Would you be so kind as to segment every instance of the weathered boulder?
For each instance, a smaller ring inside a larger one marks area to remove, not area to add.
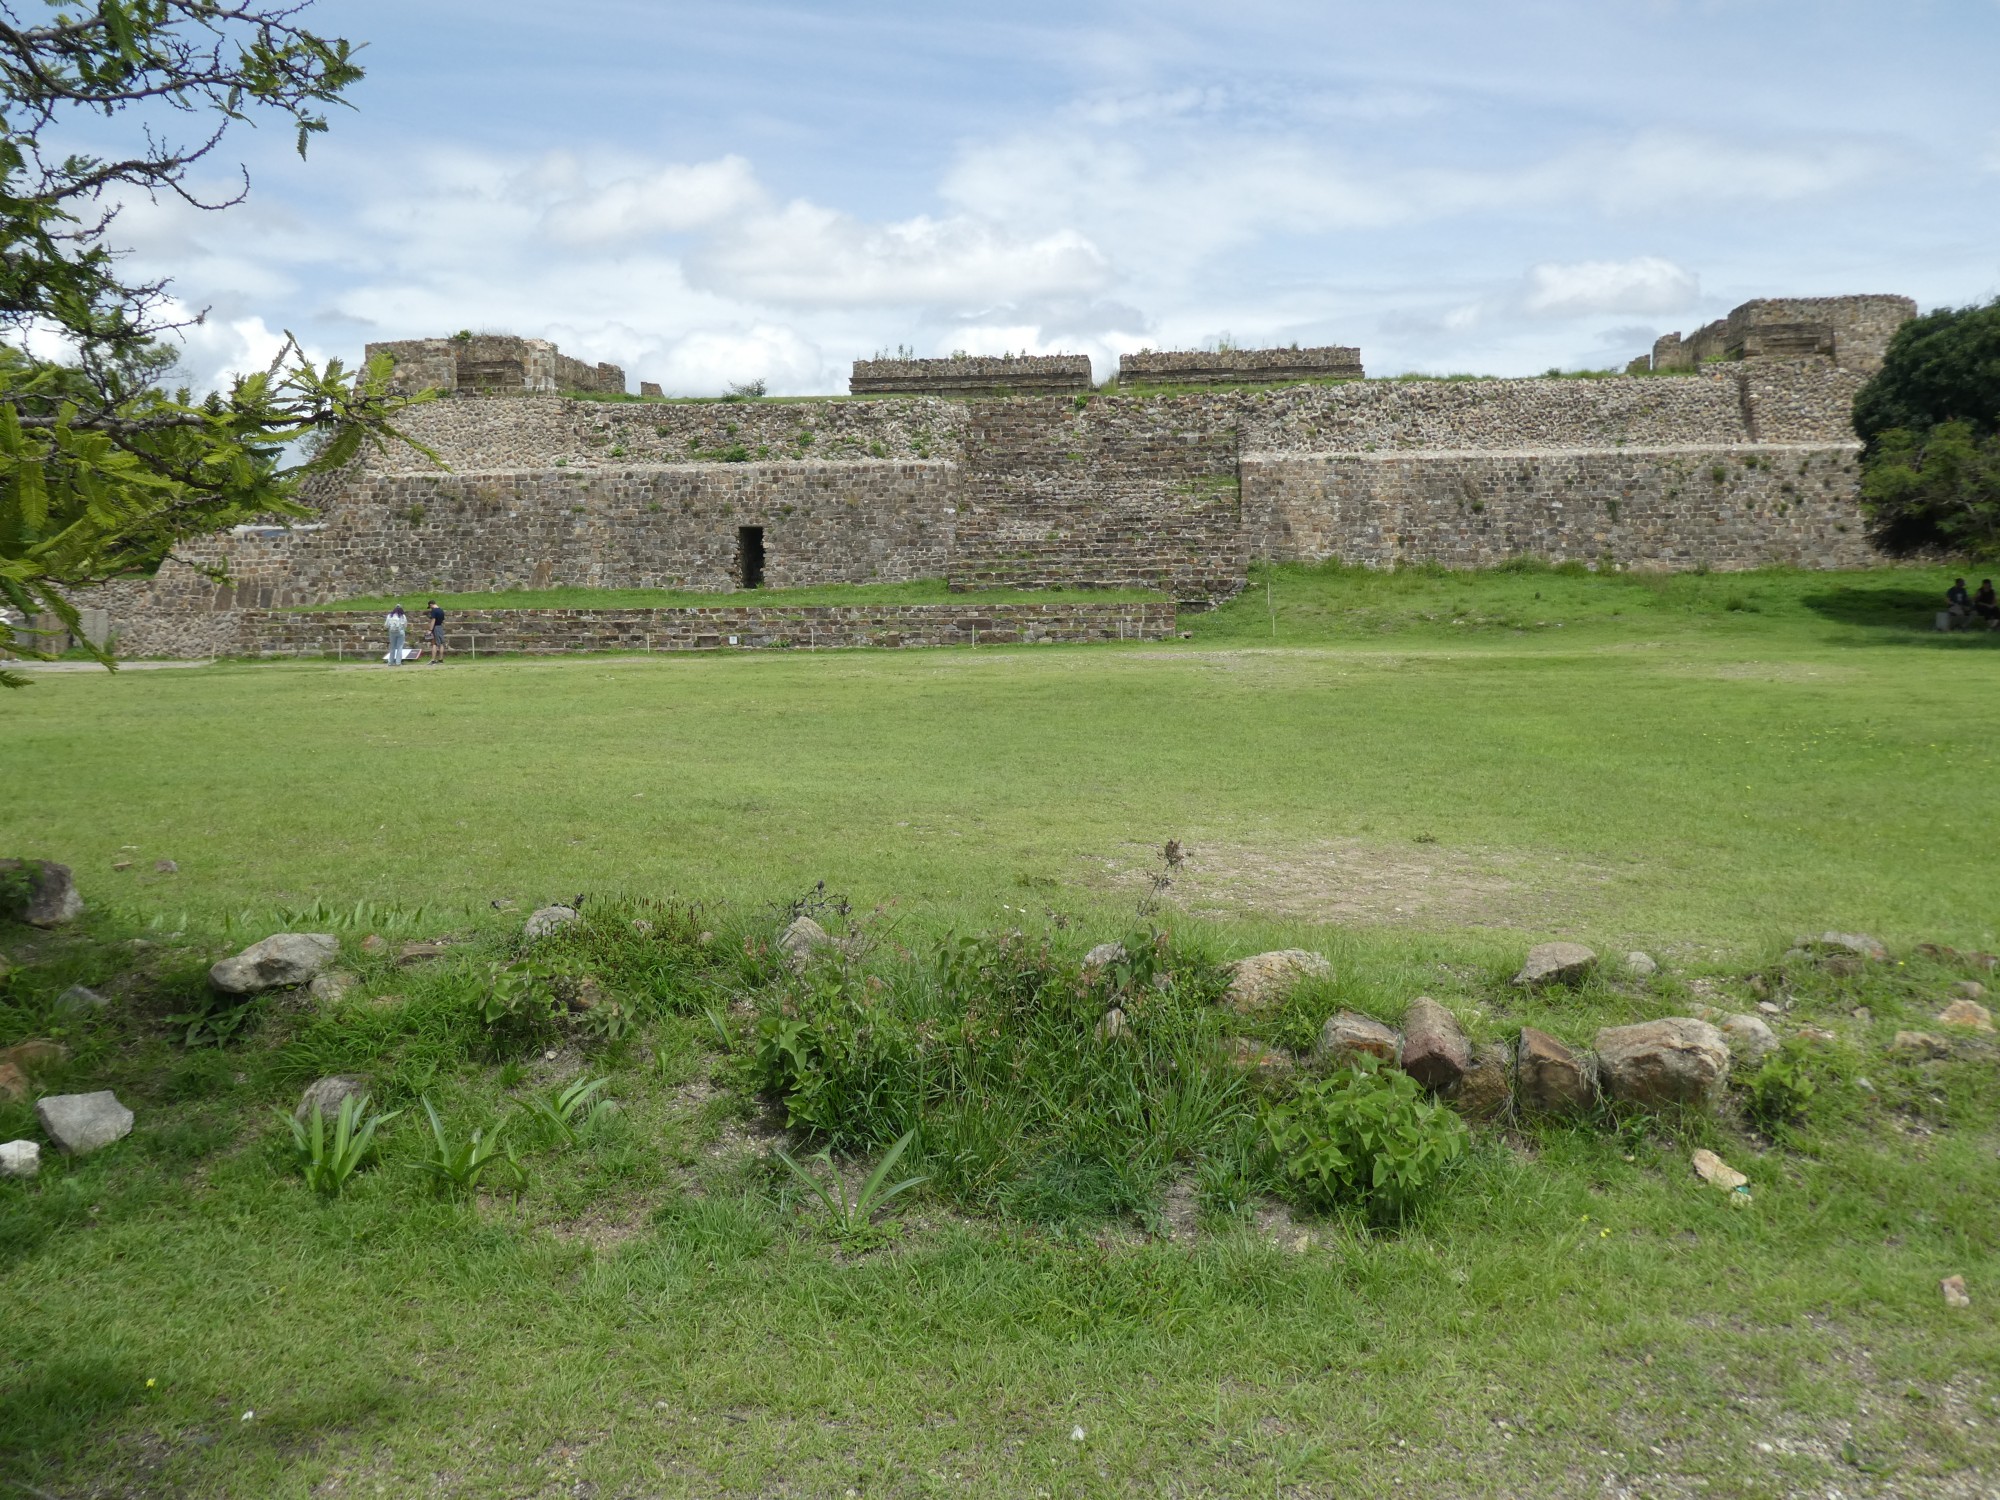
[[[1403,1018],[1402,1069],[1437,1094],[1451,1095],[1472,1067],[1472,1051],[1467,1038],[1450,1011],[1430,996],[1419,996],[1411,1002]]]
[[[273,935],[214,965],[209,972],[210,985],[222,994],[247,995],[308,984],[338,953],[338,940],[331,934],[283,933]]]
[[[1885,961],[1889,956],[1886,947],[1871,935],[1864,933],[1847,933],[1828,931],[1816,937],[1802,937],[1796,940],[1795,949],[1811,954],[1816,953],[1852,956],[1872,961]]]
[[[47,860],[0,859],[0,893],[9,890],[15,883],[5,880],[6,876],[26,874],[25,891],[11,903],[11,915],[27,924],[47,928],[66,924],[81,915],[85,908],[76,890],[70,867]]]
[[[1094,975],[1127,958],[1127,951],[1122,942],[1112,941],[1095,945],[1083,956],[1082,967],[1087,975]]]
[[[24,1102],[32,1095],[32,1087],[24,1071],[12,1061],[0,1059],[0,1102]]]
[[[176,861],[170,858],[161,858],[156,860],[154,868],[156,873],[165,874],[171,874],[178,873],[179,867]]]
[[[1946,1040],[1929,1033],[1899,1030],[1894,1037],[1889,1050],[1894,1055],[1922,1059],[1942,1058],[1950,1055],[1951,1047]]]
[[[1274,950],[1238,960],[1228,966],[1232,977],[1224,999],[1239,1012],[1253,1012],[1281,1003],[1296,984],[1305,979],[1329,979],[1334,974],[1331,964],[1323,955],[1306,950]]]
[[[1779,1040],[1768,1024],[1759,1015],[1739,1014],[1712,1015],[1707,1018],[1723,1036],[1734,1064],[1746,1070],[1757,1068],[1780,1047]]]
[[[69,1061],[70,1050],[62,1044],[46,1038],[30,1038],[0,1051],[0,1064],[12,1064],[31,1076]]]
[[[1595,1062],[1586,1054],[1576,1052],[1549,1035],[1534,1028],[1522,1028],[1515,1069],[1517,1102],[1525,1112],[1547,1114],[1573,1114],[1585,1112],[1594,1107],[1597,1097]]]
[[[38,1174],[40,1162],[40,1143],[26,1140],[13,1140],[0,1145],[0,1178],[32,1178]]]
[[[94,1151],[121,1139],[132,1130],[134,1114],[119,1102],[110,1090],[92,1093],[46,1096],[36,1103],[36,1115],[43,1129],[58,1148],[68,1154],[79,1155]]]
[[[100,1013],[108,1009],[110,1002],[109,998],[81,984],[73,984],[59,994],[54,1003],[55,1012],[60,1016],[72,1019]]]
[[[319,1108],[323,1119],[330,1124],[336,1119],[343,1103],[348,1097],[365,1096],[369,1090],[365,1079],[349,1075],[334,1075],[320,1078],[307,1086],[293,1115],[302,1123],[309,1121],[315,1106]]]
[[[566,905],[556,904],[537,909],[525,920],[522,936],[530,940],[536,940],[550,935],[581,920],[581,914],[574,908]]]
[[[1959,999],[1952,1002],[1938,1015],[1937,1020],[1942,1024],[1990,1033],[1996,1030],[1991,1015],[1986,1007],[1971,999]]]
[[[1722,1032],[1702,1019],[1676,1017],[1599,1030],[1594,1043],[1603,1090],[1613,1099],[1650,1108],[1677,1106],[1712,1107],[1729,1073],[1730,1051]]]
[[[396,962],[400,965],[411,965],[428,961],[444,956],[448,952],[450,945],[446,940],[413,940],[401,944]]]
[[[797,971],[803,971],[814,955],[833,947],[833,939],[813,918],[801,914],[791,922],[777,940],[777,949],[784,955],[788,965]]]
[[[1106,1011],[1094,1029],[1094,1033],[1098,1041],[1110,1041],[1119,1039],[1128,1035],[1130,1030],[1126,1014],[1121,1008],[1114,1007]]]
[[[1535,945],[1529,951],[1522,967],[1512,981],[1515,985],[1528,987],[1552,984],[1577,984],[1588,974],[1597,962],[1597,954],[1583,945],[1566,942],[1554,942]]]
[[[329,969],[321,972],[314,977],[309,986],[309,993],[314,1000],[323,1004],[337,1004],[360,984],[359,977],[349,971]]]
[[[1628,972],[1639,978],[1649,978],[1657,974],[1659,965],[1651,956],[1642,951],[1632,951],[1625,956],[1625,966]]]
[[[1514,1048],[1506,1041],[1496,1040],[1483,1043],[1474,1049],[1470,1066],[1453,1097],[1453,1105],[1467,1118],[1485,1121],[1501,1119],[1511,1113],[1514,1102]]]
[[[1400,1058],[1401,1038],[1394,1029],[1375,1019],[1350,1011],[1341,1011],[1328,1019],[1321,1031],[1315,1053],[1318,1060],[1336,1065],[1352,1062],[1365,1055],[1387,1066],[1395,1066]]]

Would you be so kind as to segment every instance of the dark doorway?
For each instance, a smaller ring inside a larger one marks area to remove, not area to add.
[[[762,587],[765,556],[763,528],[753,526],[739,527],[739,572],[741,587],[745,589],[756,589]]]

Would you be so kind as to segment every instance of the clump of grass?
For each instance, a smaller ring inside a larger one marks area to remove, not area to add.
[[[330,1135],[321,1106],[316,1101],[306,1121],[289,1114],[282,1116],[292,1135],[294,1162],[309,1189],[328,1199],[339,1196],[375,1149],[377,1131],[401,1112],[367,1115],[369,1099],[365,1092],[343,1098]]]

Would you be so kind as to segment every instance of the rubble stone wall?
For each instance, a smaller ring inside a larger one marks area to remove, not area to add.
[[[1358,347],[1324,346],[1311,348],[1201,351],[1148,351],[1120,356],[1119,379],[1121,383],[1225,384],[1323,379],[1363,379],[1364,372]]]

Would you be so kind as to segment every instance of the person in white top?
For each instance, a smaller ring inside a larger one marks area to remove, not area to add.
[[[406,643],[407,617],[402,605],[395,605],[385,620],[390,642],[389,660],[392,665],[403,665]]]

